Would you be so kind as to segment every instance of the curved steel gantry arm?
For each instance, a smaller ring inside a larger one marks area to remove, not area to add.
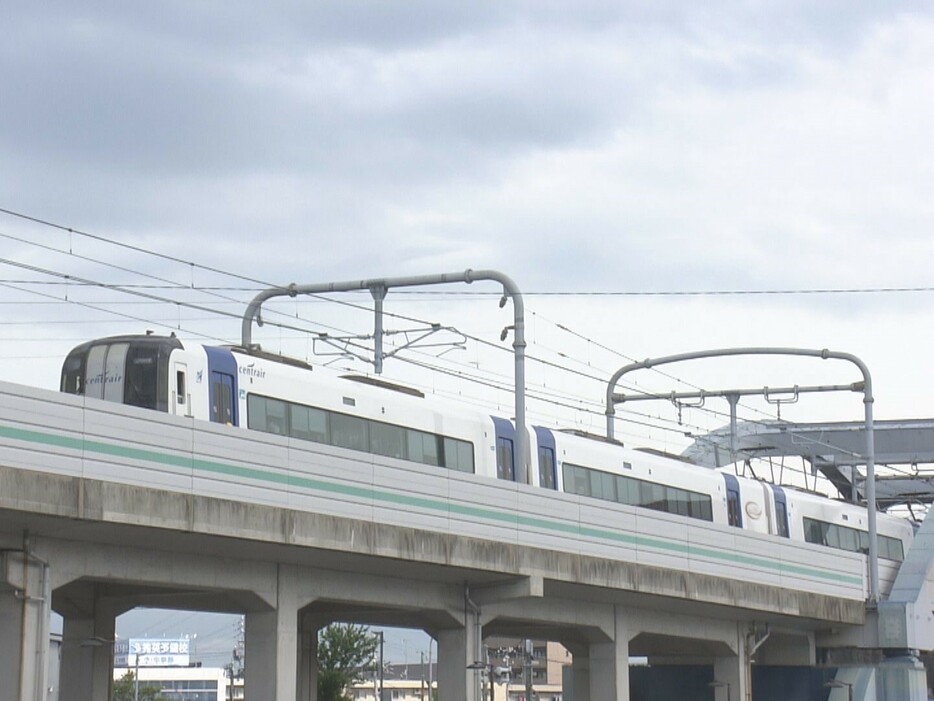
[[[520,291],[511,278],[495,270],[468,270],[463,272],[418,276],[360,280],[302,285],[291,284],[286,287],[270,288],[260,293],[249,303],[242,321],[242,345],[246,350],[254,347],[252,340],[252,325],[254,320],[262,326],[260,314],[262,305],[268,299],[281,296],[295,297],[300,294],[313,294],[365,290],[370,290],[376,299],[381,299],[389,288],[421,286],[456,283],[460,282],[470,284],[478,280],[491,280],[502,284],[504,290],[503,305],[507,296],[513,300],[514,313],[515,403],[516,441],[516,462],[520,470],[519,480],[531,485],[528,433],[525,428],[525,342],[524,302]]]
[[[823,359],[835,359],[848,361],[858,367],[863,377],[862,390],[864,398],[866,443],[866,493],[869,535],[869,578],[870,582],[869,603],[874,606],[879,600],[879,583],[876,505],[875,472],[874,464],[875,454],[873,428],[873,399],[871,376],[868,368],[862,360],[852,354],[827,350],[773,347],[748,347],[707,350],[649,359],[627,365],[616,371],[609,381],[606,394],[607,436],[612,439],[614,435],[615,404],[626,400],[613,392],[622,376],[632,371],[684,361],[707,358],[746,355],[775,355],[815,357]]]

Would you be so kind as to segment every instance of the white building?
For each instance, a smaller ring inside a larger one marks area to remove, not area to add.
[[[238,692],[231,695],[234,690],[230,688],[227,672],[224,668],[194,667],[138,667],[140,685],[159,687],[162,698],[168,701],[228,701],[242,697],[242,680],[234,680],[241,683],[233,688]],[[129,672],[136,674],[136,668],[114,667],[114,681],[120,680]]]

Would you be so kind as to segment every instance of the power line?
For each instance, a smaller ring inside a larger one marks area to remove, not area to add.
[[[716,296],[779,296],[804,295],[861,294],[918,293],[934,292],[934,286],[921,286],[905,287],[827,288],[751,289],[701,290],[611,290],[601,291],[597,290],[545,291],[540,290],[524,291],[522,296],[553,297],[693,297]],[[429,291],[405,290],[398,293],[413,296],[426,295],[449,296],[500,296],[499,293],[480,291]]]
[[[821,295],[928,293],[934,291],[934,286],[881,286],[877,287],[758,289],[686,290],[644,290],[536,291],[523,292],[523,296],[560,297],[659,297],[750,296]],[[63,225],[23,213],[0,207],[0,213],[72,234],[185,265],[193,269],[198,269],[258,284],[274,286],[264,281],[186,260]],[[471,290],[409,290],[397,290],[396,294],[418,296],[457,296],[468,297],[479,296],[500,297],[500,293]]]
[[[7,238],[48,250],[68,255],[161,282],[171,283],[167,286],[114,285],[72,276],[0,258],[1,262],[49,275],[56,275],[62,279],[59,285],[77,284],[91,286],[132,295],[156,304],[173,304],[177,307],[185,307],[223,316],[240,318],[240,316],[188,302],[183,302],[144,292],[141,289],[182,289],[200,292],[225,288],[196,288],[193,283],[189,286],[86,256],[77,255],[70,249],[66,251],[5,234],[0,235]],[[851,288],[844,290],[757,290],[638,292],[558,292],[524,293],[533,295],[552,296],[690,295],[697,294],[775,294],[790,293],[930,291],[934,288],[873,288],[861,289]],[[251,278],[178,258],[53,223],[45,220],[0,208],[1,212],[46,226],[109,244],[189,266],[191,270],[199,269],[259,284],[268,284]],[[412,294],[445,296],[460,295],[478,297],[499,296],[493,293],[466,291],[434,291],[402,290]],[[602,378],[533,356],[532,361],[593,381],[602,381]],[[634,362],[631,358],[580,334],[561,324],[551,322],[558,328],[607,351]],[[504,390],[504,386],[482,381],[465,373],[447,372],[452,375],[469,381]],[[369,311],[368,307],[344,301],[314,296],[323,301],[329,301],[355,309]],[[315,332],[309,329],[269,321],[272,326],[296,331],[306,334]],[[466,336],[475,342],[505,352],[509,350],[475,336]],[[419,323],[428,323],[421,319],[393,313],[386,313],[391,317]],[[579,404],[572,405],[564,404],[566,408],[596,414],[596,410],[590,410]],[[664,376],[681,383],[698,388],[672,375],[653,369]],[[119,314],[110,310],[101,310],[130,319],[149,321],[131,315]],[[225,303],[244,303],[215,293]],[[440,369],[425,362],[422,366],[437,373]],[[58,303],[71,300],[60,300],[52,295],[41,295],[53,299]],[[216,338],[192,331],[185,331],[201,337]],[[230,288],[230,290],[246,291],[251,288]],[[697,408],[703,411],[716,415],[711,409]],[[77,303],[92,309],[97,308],[86,303]],[[31,292],[6,284],[8,288]],[[673,430],[666,427],[653,426],[660,430]],[[269,311],[272,313],[285,316],[282,312]],[[569,396],[564,392],[556,396]],[[173,326],[180,330],[180,323]],[[308,319],[299,320],[311,323]],[[168,324],[159,324],[171,328]],[[758,413],[766,413],[756,409]]]

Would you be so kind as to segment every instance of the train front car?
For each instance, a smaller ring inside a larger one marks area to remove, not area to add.
[[[183,346],[177,338],[151,335],[130,335],[94,340],[74,348],[64,360],[61,376],[60,391],[68,393],[166,412],[170,410],[169,363],[171,354]]]

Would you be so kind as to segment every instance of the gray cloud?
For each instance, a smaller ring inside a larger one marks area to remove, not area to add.
[[[366,249],[373,269],[400,259],[412,266],[477,264],[476,255],[542,287],[549,285],[649,286],[759,285],[763,261],[786,259],[788,250],[780,242],[848,230],[858,241],[895,222],[904,236],[917,237],[926,220],[914,197],[904,202],[904,186],[912,181],[907,140],[886,136],[888,164],[872,131],[886,126],[875,112],[888,101],[889,128],[905,132],[904,91],[921,85],[924,56],[911,56],[928,34],[911,35],[912,27],[929,27],[906,6],[830,3],[734,3],[685,9],[680,2],[612,4],[594,0],[571,7],[563,3],[344,3],[213,6],[176,3],[148,8],[66,4],[8,9],[11,40],[2,44],[0,140],[8,167],[0,175],[0,187],[18,208],[109,234],[173,246],[195,258],[205,254],[237,270],[245,257],[281,277],[297,266],[288,253],[294,241],[314,242],[313,261],[331,270],[351,272]],[[881,193],[873,176],[859,174],[858,160],[889,171]],[[847,194],[871,192],[881,207],[852,209]],[[908,50],[885,45],[884,32],[899,32]]]

